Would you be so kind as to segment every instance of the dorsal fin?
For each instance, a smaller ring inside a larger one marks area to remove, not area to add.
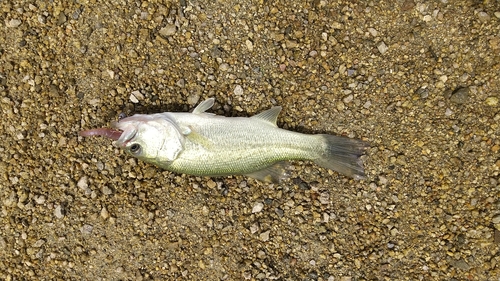
[[[252,118],[260,120],[265,122],[275,127],[277,127],[277,119],[280,112],[282,108],[281,106],[275,106],[258,114],[251,117],[249,118]]]
[[[211,108],[214,104],[215,99],[214,98],[210,98],[208,99],[207,99],[202,102],[194,109],[192,113],[195,114],[199,114],[203,113],[207,110]]]

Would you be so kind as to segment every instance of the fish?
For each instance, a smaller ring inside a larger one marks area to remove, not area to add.
[[[290,177],[289,160],[306,160],[311,161],[324,168],[330,169],[352,178],[359,180],[366,178],[361,157],[368,146],[367,142],[361,140],[327,134],[305,134],[284,129],[277,127],[277,118],[283,107],[276,106],[250,117],[227,117],[207,112],[214,105],[215,99],[209,98],[200,103],[192,112],[169,112],[150,114],[136,114],[110,123],[112,128],[100,128],[81,131],[79,135],[84,137],[103,136],[115,141],[114,145],[122,149],[131,156],[172,172],[198,176],[218,177],[236,175],[243,175],[265,182],[278,183]]]

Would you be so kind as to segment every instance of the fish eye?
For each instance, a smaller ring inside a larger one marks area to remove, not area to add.
[[[139,144],[135,143],[131,145],[129,149],[131,153],[134,153],[135,154],[139,152],[141,148],[141,146]]]

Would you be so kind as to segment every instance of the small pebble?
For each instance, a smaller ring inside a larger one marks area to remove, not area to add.
[[[492,223],[495,224],[500,224],[500,214],[497,215],[492,218]]]
[[[200,95],[196,94],[190,94],[187,99],[188,104],[192,106],[196,105],[199,101],[200,99]]]
[[[245,41],[245,42],[247,49],[251,52],[252,52],[254,48],[253,45],[252,41],[248,40]]]
[[[15,28],[21,25],[22,21],[21,23],[21,20],[17,19],[11,19],[7,24],[8,27]]]
[[[212,180],[210,180],[207,182],[207,186],[212,189],[216,187],[216,183]]]
[[[378,35],[378,31],[376,29],[372,28],[368,28],[368,32],[374,37],[377,37]]]
[[[40,239],[36,241],[33,245],[34,248],[38,248],[42,246],[44,243],[45,245],[45,241],[44,239]]]
[[[265,242],[269,240],[270,235],[270,231],[268,231],[270,230],[266,231],[260,234],[259,236],[261,240]]]
[[[382,54],[386,53],[388,49],[387,45],[383,42],[380,42],[377,46],[378,51]]]
[[[244,95],[243,94],[243,89],[240,85],[236,85],[236,87],[234,89],[233,93],[238,96]]]
[[[487,97],[485,101],[487,105],[492,106],[496,106],[498,105],[498,101],[499,101],[498,97]]]
[[[261,212],[264,206],[264,204],[260,202],[259,202],[255,204],[252,209],[252,213],[257,213]]]
[[[167,25],[159,30],[159,34],[164,37],[166,37],[174,35],[176,33],[176,29],[175,25],[171,24],[167,24]]]
[[[130,101],[133,103],[139,103],[139,101],[144,100],[144,96],[140,91],[136,90],[137,91],[133,91],[130,95]]]
[[[258,224],[256,223],[255,223],[250,226],[250,230],[251,234],[254,234],[255,233],[260,229]]]
[[[35,196],[34,199],[37,204],[42,204],[46,201],[46,197],[43,195],[38,195],[40,196]]]
[[[219,70],[224,72],[228,70],[229,68],[229,64],[225,63],[223,63],[219,65]]]
[[[64,214],[63,209],[61,205],[57,205],[55,209],[54,210],[54,214],[56,218],[60,219],[64,217]]]
[[[446,116],[450,116],[454,113],[453,112],[450,108],[446,108],[445,115]]]
[[[103,219],[105,219],[109,218],[109,213],[106,208],[107,207],[103,207],[101,210],[100,214]]]
[[[93,229],[93,226],[88,224],[86,224],[82,226],[81,230],[82,234],[87,234],[87,235],[92,233]]]
[[[478,13],[478,18],[481,22],[485,23],[489,21],[492,18],[485,12],[483,11]]]
[[[77,184],[78,187],[82,189],[87,189],[88,187],[88,177],[86,176],[84,176],[80,178]]]
[[[343,99],[343,102],[347,104],[348,103],[350,103],[353,99],[353,95],[351,94],[347,96]]]
[[[450,101],[457,104],[463,104],[467,102],[469,98],[469,89],[468,87],[464,87],[458,89],[453,92],[450,98]]]

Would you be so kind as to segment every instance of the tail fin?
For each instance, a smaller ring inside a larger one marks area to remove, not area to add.
[[[365,175],[362,161],[361,161],[360,157],[368,146],[368,143],[359,140],[343,137],[323,134],[316,136],[323,138],[325,145],[325,149],[314,162],[322,167],[330,169],[351,177],[355,179],[364,179]]]

